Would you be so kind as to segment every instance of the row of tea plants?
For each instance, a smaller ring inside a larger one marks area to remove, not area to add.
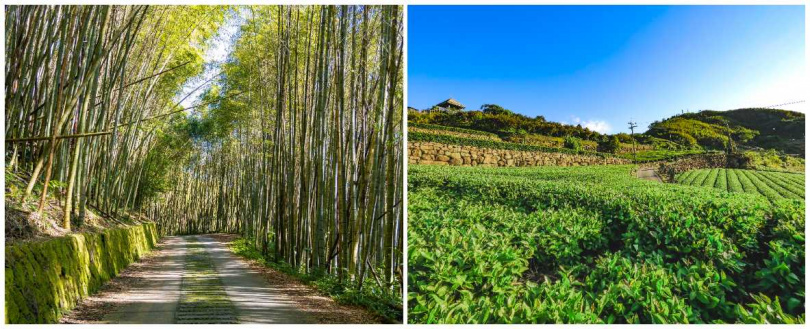
[[[664,184],[631,178],[632,166],[551,167],[515,168],[444,167],[410,165],[408,176],[408,288],[409,323],[804,323],[804,297],[804,201],[786,199],[770,201],[762,196],[674,184]]]
[[[678,183],[686,185],[711,187],[732,192],[742,192],[758,194],[772,200],[786,198],[804,200],[805,194],[804,188],[805,174],[737,169],[727,169],[716,168],[712,169],[701,169],[688,171],[675,176]]]

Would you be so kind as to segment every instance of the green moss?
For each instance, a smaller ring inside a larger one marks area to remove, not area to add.
[[[64,313],[70,310],[83,298],[97,291],[104,282],[117,275],[129,264],[154,248],[158,237],[153,223],[111,229],[101,233],[91,233],[79,234],[43,241],[6,245],[6,290],[5,319],[6,323],[56,323]]]

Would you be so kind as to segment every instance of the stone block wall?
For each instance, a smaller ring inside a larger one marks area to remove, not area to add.
[[[116,276],[129,264],[139,259],[155,247],[159,238],[154,223],[113,228],[97,233],[81,233],[42,241],[22,242],[5,246],[5,323],[10,324],[40,323],[56,323],[82,299],[97,291],[105,282]]]
[[[586,155],[532,151],[523,151],[492,149],[461,145],[451,145],[428,142],[408,142],[408,155],[410,164],[422,164],[468,166],[514,167],[529,166],[574,166],[620,164],[630,164],[630,160],[618,158],[605,158],[593,155]]]

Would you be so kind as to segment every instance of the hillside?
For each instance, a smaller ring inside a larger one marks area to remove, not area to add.
[[[12,242],[38,240],[46,240],[50,238],[61,237],[73,233],[80,233],[101,232],[108,229],[125,225],[141,224],[151,222],[144,215],[134,211],[123,211],[115,215],[104,214],[90,203],[84,205],[78,212],[78,216],[72,216],[71,225],[69,229],[64,228],[62,224],[65,210],[65,202],[64,198],[66,186],[58,181],[52,181],[44,202],[42,212],[36,212],[39,198],[30,197],[22,201],[28,177],[20,176],[7,166],[5,170],[6,183],[5,188],[5,240],[7,244]],[[33,190],[33,195],[40,196],[42,192],[42,184],[36,184]]]
[[[532,134],[555,137],[571,136],[586,140],[598,141],[605,136],[580,125],[572,125],[548,121],[543,116],[529,117],[494,104],[484,104],[481,110],[450,112],[431,112],[412,110],[408,111],[408,121],[409,125],[415,124],[448,126],[487,132],[498,135],[502,137]]]
[[[727,111],[703,111],[696,113],[688,113],[677,115],[662,121],[657,121],[650,125],[647,135],[668,139],[690,146],[698,146],[717,149],[726,147],[729,133],[737,145],[746,148],[774,149],[786,153],[804,155],[804,132],[805,117],[802,113],[776,109],[749,108]]]

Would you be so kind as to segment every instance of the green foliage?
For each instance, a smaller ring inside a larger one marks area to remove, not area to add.
[[[413,166],[409,166],[409,249],[409,320],[416,323],[621,323],[804,322],[804,202],[785,200],[772,203],[761,196],[639,180],[630,175],[633,166],[502,168]],[[760,294],[790,303],[756,302],[753,296]]]
[[[510,115],[514,114],[513,112],[498,105],[494,104],[485,104],[481,106],[481,109],[484,114],[497,115]]]
[[[341,303],[351,305],[358,305],[366,307],[387,321],[402,321],[402,297],[395,296],[390,293],[390,289],[378,287],[372,284],[364,284],[362,290],[358,290],[355,283],[348,281],[341,282],[336,276],[321,272],[316,272],[308,274],[301,272],[284,262],[275,262],[271,258],[263,256],[252,241],[240,237],[231,244],[231,250],[236,254],[245,258],[256,261],[262,266],[269,267],[294,277],[307,284],[314,286],[318,291],[331,297]]]
[[[758,169],[765,170],[785,171],[796,172],[805,172],[805,162],[803,158],[788,155],[773,149],[769,149],[764,151],[748,151],[744,152],[744,155],[749,158],[752,166]]]
[[[680,184],[687,185],[709,187],[731,192],[745,192],[760,195],[772,201],[776,201],[785,198],[799,200],[804,200],[805,193],[804,188],[804,174],[770,172],[736,169],[701,169],[689,171],[676,176],[676,181]]]
[[[156,134],[157,143],[149,151],[143,164],[142,175],[138,189],[137,197],[134,204],[136,209],[140,209],[147,200],[152,200],[160,194],[169,190],[174,184],[177,177],[176,172],[180,171],[189,158],[193,150],[189,145],[192,134],[193,120],[186,118],[184,114],[178,113],[170,119],[168,129],[157,129]]]
[[[804,324],[805,320],[805,315],[795,316],[785,313],[782,308],[779,298],[777,297],[772,300],[768,297],[760,294],[752,296],[754,302],[747,304],[748,308],[742,305],[738,305],[736,310],[739,318],[739,322],[749,324],[770,324],[774,323],[795,324]]]
[[[597,147],[597,151],[602,152],[616,154],[621,148],[621,144],[618,136],[612,136],[599,142]]]
[[[546,121],[544,117],[540,116],[532,118],[504,109],[499,106],[487,103],[483,111],[463,111],[452,113],[445,113],[439,112],[425,113],[413,111],[408,112],[408,124],[431,124],[456,127],[488,132],[497,134],[502,137],[519,133],[528,134],[535,134],[556,137],[572,136],[585,140],[597,141],[604,136],[600,133],[578,126]]]
[[[707,153],[706,151],[698,150],[670,150],[664,149],[662,150],[654,150],[640,151],[636,152],[635,158],[637,162],[641,163],[646,162],[666,160],[673,160],[684,156]],[[624,153],[619,155],[619,157],[630,159],[634,159],[633,153]]]
[[[775,149],[782,152],[796,154],[804,154],[804,113],[772,109],[760,109],[752,108],[728,111],[701,111],[697,113],[687,113],[678,115],[662,121],[651,124],[646,134],[656,137],[671,140],[687,146],[700,146],[716,149],[725,149],[728,145],[729,134],[736,144],[767,149]]]
[[[129,264],[149,252],[155,245],[158,238],[154,222],[141,225],[110,229],[100,233],[90,233],[78,234],[42,241],[6,245],[5,251],[6,263],[5,271],[6,305],[5,321],[10,324],[25,323],[57,323],[62,315],[71,310],[79,300],[97,291],[104,282],[117,275]]]
[[[431,142],[455,145],[462,145],[485,148],[524,151],[548,152],[553,153],[584,154],[606,157],[611,156],[603,153],[583,151],[576,151],[564,148],[552,148],[534,145],[520,144],[487,140],[482,140],[443,135],[412,132],[408,136],[408,142]]]
[[[445,126],[429,124],[409,124],[408,127],[428,129],[431,130],[442,130],[462,133],[466,134],[486,136],[487,137],[498,138],[498,135],[493,133],[475,130],[462,128]]]
[[[646,133],[655,137],[671,139],[681,144],[691,147],[699,145],[705,147],[715,149],[725,149],[728,144],[728,131],[725,127],[704,122],[703,121],[678,116],[659,122],[654,122]]]
[[[578,152],[582,151],[582,145],[581,140],[575,137],[567,136],[564,140],[564,147],[573,151]]]

